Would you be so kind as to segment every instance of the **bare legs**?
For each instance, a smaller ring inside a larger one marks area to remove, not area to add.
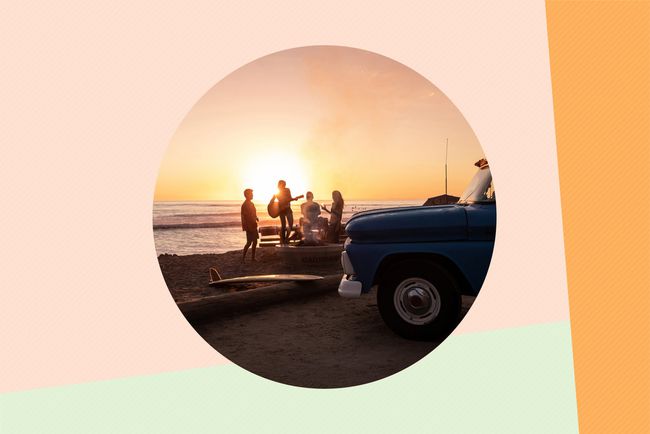
[[[252,256],[252,261],[255,262],[257,261],[255,257],[256,252],[257,240],[253,240],[255,241],[247,241],[247,242],[244,247],[243,252],[242,262],[245,262],[246,255],[249,248],[249,247],[253,247],[251,248]]]

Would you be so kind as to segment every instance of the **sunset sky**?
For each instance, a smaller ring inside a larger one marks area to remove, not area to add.
[[[449,138],[449,193],[459,195],[475,171],[473,163],[483,156],[483,152],[470,127],[449,99],[430,82],[409,68],[385,57],[361,50],[339,47],[305,47],[276,53],[256,60],[235,71],[212,87],[190,111],[172,138],[161,167],[154,200],[208,200],[241,199],[243,188],[253,188],[257,202],[268,201],[276,189],[277,179],[285,179],[295,196],[311,189],[317,198],[329,198],[333,189],[341,190],[345,199],[421,199],[444,193],[444,171],[445,139]]]

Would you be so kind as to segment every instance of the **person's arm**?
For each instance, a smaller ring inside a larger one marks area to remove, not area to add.
[[[322,205],[321,208],[328,213],[331,214],[331,211],[327,209],[328,208],[324,205]]]

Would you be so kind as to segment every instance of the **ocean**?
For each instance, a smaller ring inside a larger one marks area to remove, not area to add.
[[[240,208],[243,201],[155,202],[153,208],[153,227],[156,250],[158,255],[166,253],[181,255],[219,253],[241,249],[245,243],[245,234],[241,231]],[[344,223],[355,213],[367,210],[395,207],[421,205],[425,200],[399,201],[360,200],[346,202],[343,214]],[[279,225],[279,219],[271,219],[266,211],[267,203],[254,201],[261,226],[272,225]],[[300,216],[300,200],[291,204],[296,225]],[[330,208],[331,200],[315,201]],[[324,217],[328,217],[328,213],[322,212]]]

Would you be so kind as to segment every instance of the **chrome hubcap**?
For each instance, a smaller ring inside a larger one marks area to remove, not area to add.
[[[411,324],[418,325],[424,325],[434,320],[440,312],[440,296],[438,291],[433,284],[426,280],[421,278],[410,278],[401,282],[396,289],[394,296],[394,301],[395,307],[398,313],[403,320]]]
[[[408,310],[414,313],[419,314],[423,313],[430,307],[432,303],[431,298],[425,290],[416,286],[415,288],[412,288],[405,292],[404,303]]]

